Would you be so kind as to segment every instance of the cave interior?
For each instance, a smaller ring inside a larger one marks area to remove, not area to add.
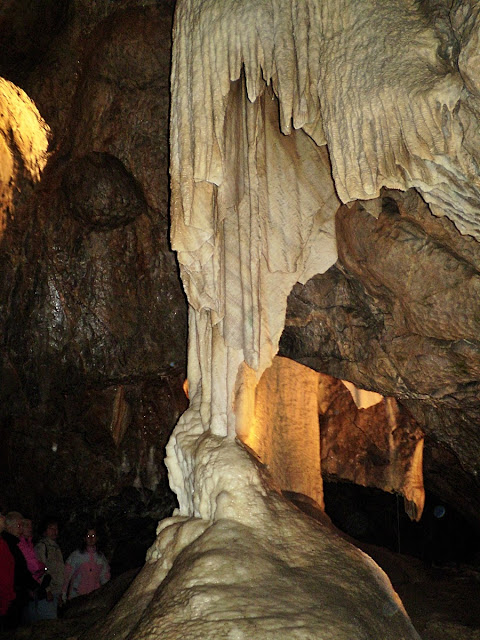
[[[144,595],[147,570],[165,551],[157,523],[188,517],[185,541],[193,544],[204,521],[219,523],[223,517],[254,529],[240,502],[217,497],[235,490],[228,468],[237,454],[217,452],[210,438],[232,442],[261,477],[280,499],[357,545],[385,569],[424,640],[475,638],[480,621],[420,615],[412,604],[412,575],[422,567],[422,579],[471,581],[474,595],[480,581],[480,361],[479,324],[480,84],[478,66],[480,10],[474,1],[388,2],[383,10],[371,2],[312,2],[288,11],[276,0],[257,6],[242,0],[229,15],[222,2],[164,1],[7,0],[0,9],[0,334],[0,508],[20,511],[37,522],[48,512],[60,516],[62,549],[73,550],[81,523],[93,517],[100,526],[115,578],[146,564],[124,608]],[[144,621],[126,624],[130,638],[147,639],[156,608],[151,604]],[[211,491],[203,469],[215,461],[219,479]],[[115,625],[109,620],[90,637],[108,637]],[[190,638],[226,637],[208,627]],[[166,638],[178,637],[166,615]],[[172,606],[166,588],[161,606]]]

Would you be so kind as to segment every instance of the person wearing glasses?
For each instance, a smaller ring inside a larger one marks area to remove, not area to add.
[[[109,581],[110,577],[110,568],[107,560],[104,554],[98,549],[98,541],[96,529],[89,525],[84,530],[79,548],[71,553],[65,564],[65,577],[63,586],[62,597],[64,602],[81,595],[85,595],[97,589]]]

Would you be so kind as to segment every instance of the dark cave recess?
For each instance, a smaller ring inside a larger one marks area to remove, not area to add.
[[[325,511],[337,528],[360,542],[384,547],[394,552],[410,555],[434,566],[456,566],[462,564],[478,564],[480,557],[480,535],[454,507],[430,492],[426,492],[425,506],[420,522],[412,522],[405,512],[402,497],[377,489],[364,487],[350,483],[324,481]]]

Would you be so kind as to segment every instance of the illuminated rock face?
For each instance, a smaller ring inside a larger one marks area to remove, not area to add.
[[[480,330],[478,310],[477,275],[480,269],[480,244],[471,236],[461,236],[448,218],[434,216],[415,190],[404,192],[384,190],[378,199],[343,207],[336,214],[338,261],[327,273],[315,276],[304,285],[296,284],[289,297],[286,324],[280,344],[280,354],[333,377],[349,380],[364,389],[374,389],[387,397],[395,397],[414,419],[425,435],[424,474],[429,490],[461,510],[473,523],[480,508],[479,496],[473,480],[479,473],[480,432],[477,427],[480,413],[479,344],[472,336]]]
[[[33,182],[38,182],[47,161],[47,151],[49,136],[49,128],[39,113],[37,108],[24,91],[7,80],[0,78],[0,241],[2,238],[8,216],[12,214],[12,207],[15,191],[23,180]]]
[[[437,214],[447,212],[461,231],[476,234],[478,144],[474,136],[477,88],[471,48],[476,41],[476,7],[456,4],[446,26],[454,29],[455,47],[450,45],[440,11],[435,30],[414,5],[370,2],[310,2],[294,7],[275,1],[268,3],[201,3],[178,2],[172,112],[173,235],[190,304],[190,352],[191,410],[184,415],[169,445],[168,461],[172,486],[177,490],[182,515],[165,522],[147,567],[122,606],[130,622],[118,631],[142,638],[154,638],[160,628],[166,638],[190,637],[279,637],[295,623],[295,636],[343,637],[416,637],[387,587],[380,595],[373,583],[383,579],[377,569],[364,573],[364,559],[340,542],[331,543],[328,529],[304,519],[278,498],[246,453],[231,442],[236,434],[248,433],[256,383],[276,352],[291,284],[324,271],[336,260],[333,214],[342,200],[374,197],[382,186],[420,189]],[[119,176],[127,198],[125,216],[99,206],[99,216],[73,210],[73,218],[95,230],[112,232],[120,241],[111,252],[104,238],[88,237],[88,243],[110,264],[110,252],[127,272],[121,241],[127,237],[129,247],[152,236],[144,207],[161,216],[155,177],[144,175],[144,155],[155,157],[156,133],[146,155],[145,144],[159,115],[130,108],[126,98],[138,89],[133,79],[140,75],[142,87],[152,87],[156,74],[145,78],[145,56],[136,64],[129,55],[136,46],[122,48],[124,67],[135,70],[112,101],[111,87],[117,85],[109,61],[124,38],[147,42],[153,59],[160,44],[149,28],[153,21],[132,11],[101,24],[84,66],[89,74],[105,61],[97,76],[83,78],[76,109],[82,124],[72,123],[76,153],[70,168],[92,175],[88,164],[102,168],[102,177]],[[124,443],[126,407],[123,385],[107,391],[113,408],[100,448],[104,451]],[[150,190],[132,217],[129,202],[135,191],[122,179],[123,167]],[[259,579],[253,562],[246,570],[234,551],[258,547],[257,564],[264,568]],[[299,608],[293,585],[302,584],[302,601],[309,595],[315,613]],[[132,136],[116,135],[118,119],[107,117],[116,107]],[[223,601],[207,580],[226,581],[232,575]],[[66,194],[80,194],[79,182],[63,182]],[[114,372],[124,362],[107,348]],[[101,104],[94,126],[90,126],[91,104]],[[311,576],[320,582],[329,579],[322,593],[315,592]],[[254,631],[243,622],[249,610],[255,613]],[[142,221],[135,235],[121,228]],[[106,27],[109,36],[104,47],[97,46]],[[57,286],[49,288],[55,311]],[[240,595],[253,584],[248,603]],[[144,608],[149,605],[136,631],[132,630]],[[62,235],[62,229],[52,233],[51,245]],[[52,326],[57,329],[60,316],[52,314]],[[65,123],[69,110],[63,110],[58,122]],[[122,270],[112,267],[112,282]],[[178,603],[187,604],[184,614],[178,610]],[[49,188],[57,189],[58,173]],[[108,316],[115,325],[120,313]],[[144,356],[152,357],[149,343]],[[331,575],[341,576],[334,586]]]
[[[260,376],[276,352],[284,321],[285,299],[294,281],[304,281],[313,272],[322,273],[337,259],[331,225],[337,205],[335,191],[343,202],[377,197],[382,186],[399,189],[417,187],[437,215],[448,215],[462,233],[478,234],[476,208],[479,198],[475,145],[464,143],[463,131],[473,117],[455,61],[439,55],[443,36],[422,15],[399,3],[378,11],[375,2],[306,3],[301,9],[273,1],[253,7],[245,1],[230,9],[211,2],[198,11],[194,1],[177,5],[172,77],[171,143],[172,209],[172,245],[177,251],[190,307],[189,376],[193,409],[178,426],[167,459],[182,513],[192,512],[191,492],[182,486],[191,469],[193,423],[199,432],[210,429],[217,435],[243,433],[242,380],[240,365],[244,362]],[[455,16],[460,45],[469,46],[464,37],[473,30],[477,13],[471,12],[469,30],[461,31],[461,10]],[[331,164],[332,182],[322,146],[326,143]],[[253,27],[237,30],[237,22]],[[187,431],[185,447],[179,442]]]
[[[84,527],[85,511],[108,524],[114,572],[141,564],[155,534],[156,523],[176,506],[163,463],[165,445],[176,422],[188,404],[182,389],[186,366],[186,302],[168,239],[168,143],[169,78],[173,10],[168,4],[95,1],[25,3],[20,0],[6,0],[0,9],[2,37],[11,32],[12,39],[0,53],[0,74],[12,79],[16,69],[23,74],[22,90],[5,80],[0,80],[0,203],[1,215],[0,273],[0,506],[27,512],[36,522],[53,510],[66,525],[61,528],[65,549],[76,544],[78,530]],[[47,55],[34,57],[35,69],[22,66],[22,57],[10,58],[8,52],[28,53],[39,38],[50,47]],[[56,35],[49,28],[51,9],[70,4],[66,23]],[[33,24],[45,30],[22,44],[13,38]]]
[[[286,358],[275,357],[272,364],[263,374],[255,390],[254,414],[249,418],[249,429],[241,439],[266,467],[279,490],[311,498],[322,509],[324,505],[321,469],[321,457],[318,391],[320,375],[312,370]]]
[[[328,478],[350,481],[363,486],[376,487],[388,492],[394,492],[404,496],[405,508],[411,519],[418,521],[422,515],[425,499],[422,468],[424,441],[423,433],[410,415],[403,411],[394,398],[374,395],[375,404],[359,409],[343,382],[319,373],[320,419],[320,428],[322,457],[321,464],[322,471]],[[362,392],[355,394],[362,398]]]
[[[254,375],[244,376],[254,388],[251,416],[242,418],[250,427],[239,437],[267,469],[278,489],[291,497],[308,497],[319,507],[323,508],[322,472],[328,478],[397,493],[404,496],[406,510],[411,518],[418,521],[422,514],[425,498],[422,467],[423,455],[423,434],[413,419],[401,409],[394,398],[384,398],[379,394],[358,389],[353,385],[314,371],[291,360],[276,356],[257,384]]]

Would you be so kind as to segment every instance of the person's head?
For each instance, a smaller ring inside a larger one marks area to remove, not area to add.
[[[92,524],[88,524],[83,530],[80,548],[83,552],[87,550],[92,549],[97,546],[98,542],[98,537],[96,527]]]
[[[20,512],[13,511],[6,514],[5,521],[5,529],[11,534],[19,538],[20,538],[22,531],[22,523],[24,518]]]
[[[5,515],[2,515],[4,514],[0,512],[0,533],[5,529],[6,519],[5,520]]]
[[[97,541],[97,537],[96,530],[93,528],[89,529],[88,529],[85,535],[85,543],[87,548],[90,548],[96,546]]]
[[[42,536],[50,539],[54,541],[57,539],[59,531],[58,524],[58,520],[54,517],[46,517],[43,521],[40,527],[40,532]]]
[[[33,529],[32,522],[30,519],[24,518],[22,522],[22,530],[21,532],[23,537],[28,539],[32,538],[33,533]]]

